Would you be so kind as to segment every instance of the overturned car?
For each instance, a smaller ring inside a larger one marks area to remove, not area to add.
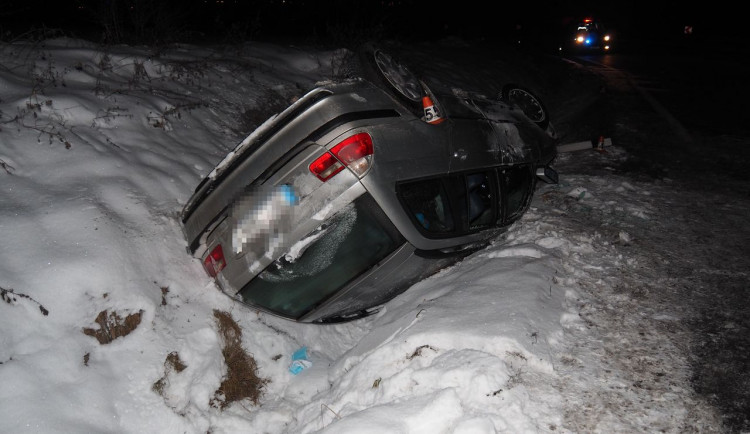
[[[224,292],[251,307],[295,321],[325,323],[351,320],[377,312],[378,308],[416,282],[486,245],[526,212],[538,179],[553,183],[558,179],[551,165],[556,155],[555,137],[544,106],[528,89],[509,85],[497,99],[467,94],[433,94],[426,84],[384,50],[370,48],[360,52],[358,77],[320,85],[259,127],[205,177],[182,210],[181,219],[190,254],[199,259]]]

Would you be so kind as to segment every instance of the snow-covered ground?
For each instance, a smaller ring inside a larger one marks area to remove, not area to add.
[[[674,293],[680,289],[681,275],[661,273],[669,252],[685,243],[670,211],[701,199],[676,190],[670,179],[645,182],[611,170],[628,157],[616,144],[602,153],[589,150],[559,156],[560,184],[541,185],[527,214],[491,246],[413,286],[373,317],[338,325],[295,324],[236,304],[217,289],[197,261],[187,255],[177,215],[199,181],[260,122],[261,107],[282,109],[301,93],[335,74],[341,51],[253,43],[230,47],[175,46],[156,52],[137,47],[103,47],[74,39],[0,45],[0,254],[0,432],[225,433],[241,432],[326,433],[713,432],[721,431],[720,415],[692,390],[687,337],[679,310],[653,299],[656,290]],[[257,404],[248,399],[221,408],[216,394],[227,371],[215,311],[229,313],[242,329],[242,347],[256,360],[259,376],[267,381]],[[95,321],[101,312],[133,318],[137,328],[103,345],[94,335],[103,327]],[[312,365],[295,376],[289,371],[292,353],[305,346]],[[737,273],[695,261],[694,273]],[[731,203],[729,213],[748,215],[747,203]],[[587,164],[602,171],[575,171]]]

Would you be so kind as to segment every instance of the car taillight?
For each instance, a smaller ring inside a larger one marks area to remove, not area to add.
[[[310,171],[317,176],[323,183],[344,169],[344,165],[337,160],[331,153],[327,152],[314,161],[309,167]]]
[[[348,167],[360,178],[366,173],[372,163],[373,145],[372,140],[369,134],[365,133],[359,133],[345,139],[339,143],[330,150],[315,160],[309,167],[310,171],[318,177],[321,181],[325,182],[341,171],[344,167]]]
[[[223,254],[223,250],[221,244],[215,247],[205,259],[203,264],[206,271],[211,277],[216,277],[219,272],[226,266],[226,262]]]

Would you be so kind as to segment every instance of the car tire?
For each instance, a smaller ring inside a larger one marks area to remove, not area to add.
[[[528,118],[542,129],[547,129],[550,122],[549,113],[539,97],[529,89],[515,84],[508,84],[503,87],[501,94],[501,98],[505,101],[520,108]]]
[[[390,94],[417,116],[423,116],[422,98],[426,93],[419,78],[402,62],[387,51],[372,44],[368,44],[358,50],[358,55],[361,75],[365,80],[369,81],[383,89],[387,89]]]

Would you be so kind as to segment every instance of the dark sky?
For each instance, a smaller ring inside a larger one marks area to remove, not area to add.
[[[685,25],[692,25],[697,35],[716,37],[741,37],[742,19],[737,6],[728,1],[697,3],[665,0],[597,1],[538,1],[494,2],[474,0],[464,0],[448,6],[435,2],[411,0],[59,0],[0,0],[0,31],[4,39],[21,34],[31,28],[58,29],[68,34],[95,40],[116,39],[126,42],[140,39],[144,41],[225,41],[235,39],[314,38],[329,38],[353,41],[386,36],[401,38],[429,39],[452,34],[461,36],[493,38],[507,40],[514,38],[518,32],[524,32],[526,38],[551,39],[563,34],[566,26],[585,16],[593,16],[603,21],[625,38],[644,38],[679,37]]]

